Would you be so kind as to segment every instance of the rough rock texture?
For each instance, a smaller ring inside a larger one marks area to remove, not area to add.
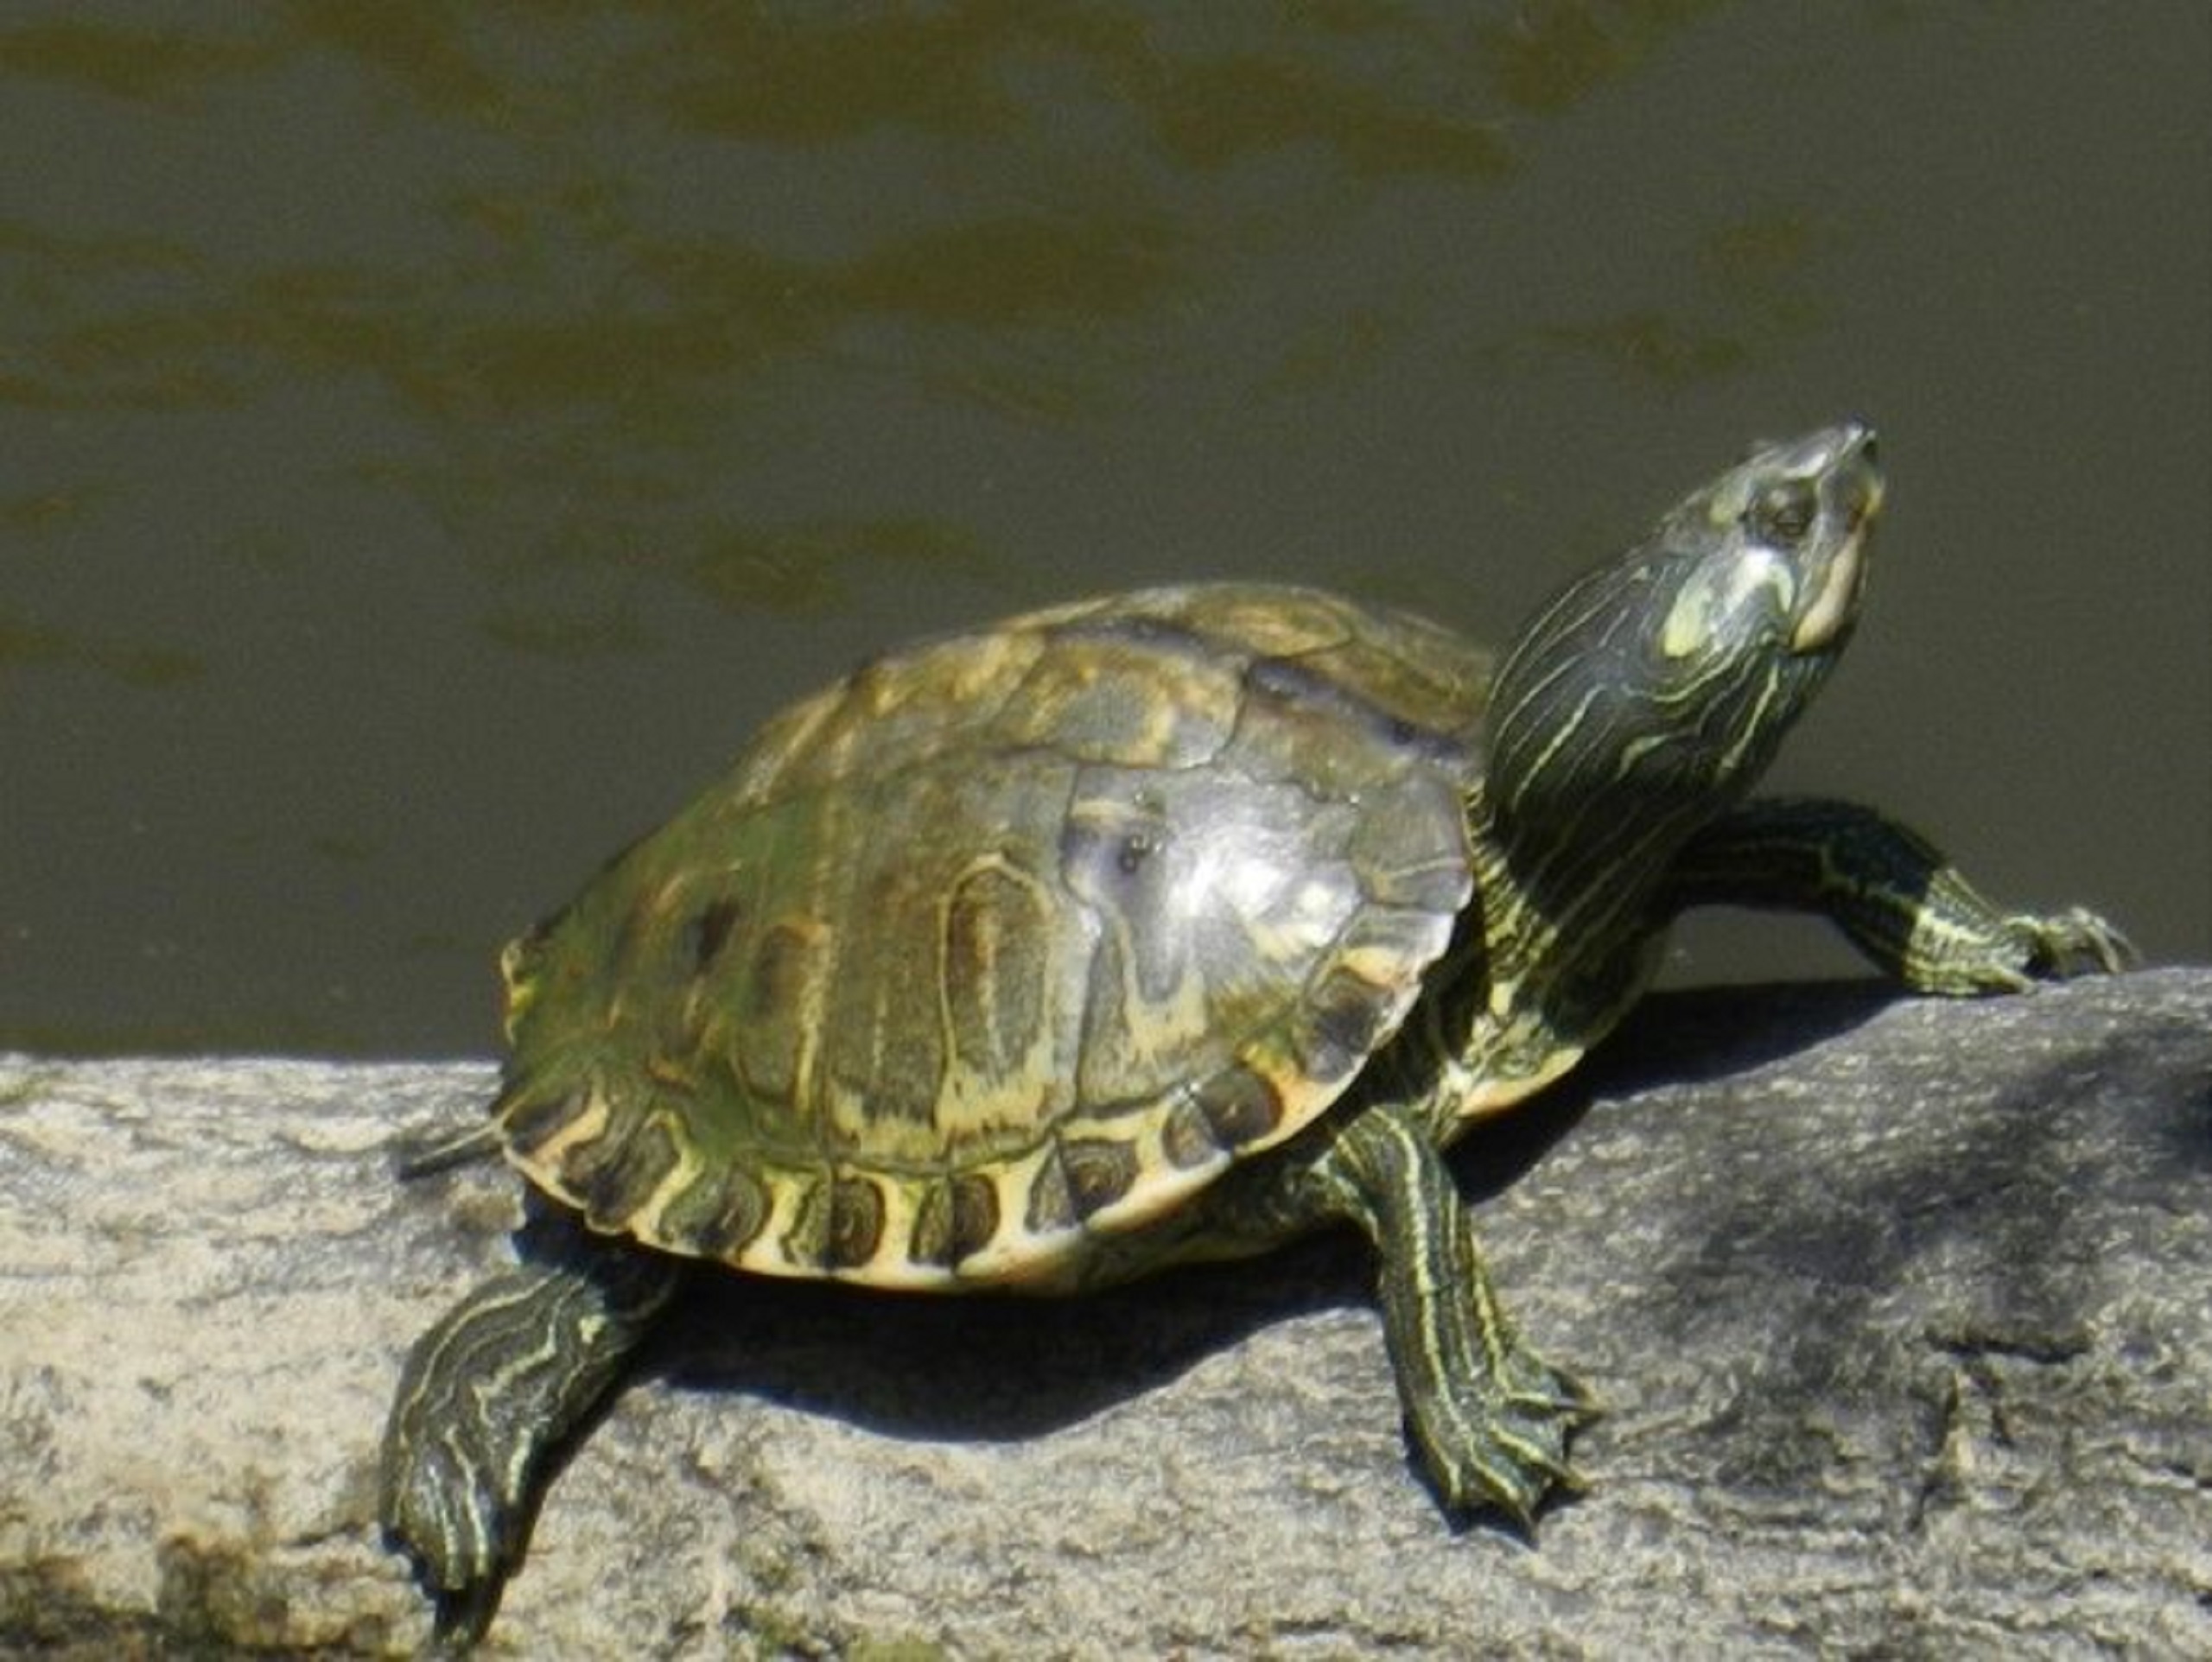
[[[486,1650],[530,1655],[1131,1656],[1783,1654],[1812,1647],[1885,1656],[2212,1654],[2212,973],[2179,969],[1968,1005],[1901,1002],[1864,986],[1784,989],[1661,999],[1569,1089],[1463,1151],[1501,1285],[1538,1343],[1581,1370],[1611,1411],[1577,1445],[1590,1494],[1548,1512],[1535,1548],[1489,1526],[1450,1530],[1408,1471],[1360,1256],[1341,1240],[1070,1304],[904,1299],[718,1278],[558,1481]],[[492,1082],[485,1066],[328,1066],[262,1061],[71,1063],[0,1058],[0,1652],[116,1654],[405,1651],[427,1631],[420,1602],[372,1529],[371,1460],[401,1354],[433,1314],[503,1255],[515,1187],[492,1167],[401,1187],[381,1153],[394,1132],[470,1113]]]

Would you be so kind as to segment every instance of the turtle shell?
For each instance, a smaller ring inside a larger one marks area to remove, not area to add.
[[[721,782],[604,869],[567,909],[507,950],[512,1066],[494,1115],[512,1162],[602,1230],[752,1271],[911,1286],[1050,1279],[1104,1234],[1160,1217],[1241,1158],[1274,1145],[1325,1112],[1405,1018],[1473,889],[1464,815],[1491,659],[1436,625],[1299,588],[1220,585],[1150,590],[1061,607],[888,655],[772,721]]]

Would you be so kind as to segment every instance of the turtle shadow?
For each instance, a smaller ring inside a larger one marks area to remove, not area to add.
[[[946,1297],[705,1272],[694,1274],[634,1373],[686,1392],[753,1397],[890,1436],[950,1442],[1014,1443],[1049,1434],[1168,1385],[1208,1359],[1285,1320],[1374,1307],[1372,1263],[1363,1242],[1343,1229],[1322,1232],[1252,1259],[1177,1266],[1130,1284],[1058,1298],[990,1291]],[[1533,1101],[1469,1130],[1452,1154],[1462,1193],[1477,1206],[1519,1183],[1599,1101],[1663,1085],[1701,1084],[1758,1067],[1859,1026],[1898,997],[1895,987],[1871,980],[1690,990],[1648,998],[1581,1068]]]
[[[1057,1299],[997,1293],[940,1297],[702,1271],[692,1274],[626,1383],[657,1381],[686,1392],[756,1398],[888,1436],[969,1443],[1012,1443],[1046,1436],[1166,1386],[1204,1361],[1287,1319],[1375,1308],[1368,1250],[1347,1230],[1320,1233],[1250,1260],[1177,1267],[1122,1286]],[[1511,1112],[1470,1129],[1452,1155],[1463,1196],[1477,1206],[1519,1183],[1600,1100],[1656,1088],[1718,1082],[1853,1030],[1901,996],[1894,987],[1872,980],[1675,992],[1649,998],[1569,1077]],[[435,1654],[465,1652],[498,1611],[505,1576],[467,1595],[436,1595]],[[539,1507],[579,1449],[629,1394],[611,1391],[555,1449],[516,1530],[518,1553],[531,1535]],[[1510,1535],[1523,1532],[1496,1514],[1450,1513],[1455,1532],[1488,1520]],[[523,1236],[552,1222],[541,1209]],[[1546,1510],[1573,1500],[1559,1493]]]
[[[1556,1088],[1586,1097],[1622,1095],[1663,1086],[1690,1086],[1712,1083],[1781,1061],[1854,1031],[1896,1004],[1914,996],[1891,981],[1867,977],[1750,985],[1715,985],[1668,991],[1644,998],[1582,1067]]]
[[[1328,1232],[1244,1263],[1181,1266],[1129,1284],[1058,1298],[989,1291],[947,1297],[706,1272],[693,1275],[637,1373],[681,1390],[759,1399],[889,1436],[957,1443],[1017,1443],[1047,1435],[1167,1385],[1201,1362],[1284,1319],[1368,1304],[1370,1277],[1358,1240],[1348,1233]]]
[[[1326,1228],[1248,1259],[1178,1265],[1121,1285],[1058,1297],[990,1290],[956,1295],[916,1294],[708,1272],[694,1274],[637,1372],[678,1389],[756,1398],[888,1436],[957,1443],[1013,1443],[1049,1435],[1170,1385],[1195,1367],[1285,1321],[1375,1308],[1373,1258],[1350,1227]],[[1453,1157],[1463,1193],[1475,1204],[1516,1182],[1579,1119],[1584,1103],[1558,1092],[1470,1133]]]

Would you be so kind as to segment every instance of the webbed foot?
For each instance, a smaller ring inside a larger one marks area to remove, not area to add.
[[[2050,915],[2015,914],[2004,919],[2004,929],[2020,971],[2029,980],[2068,979],[2077,975],[2120,973],[2136,961],[2139,955],[2127,938],[2107,919],[2084,908],[2075,907]]]
[[[1313,1166],[1321,1207],[1358,1222],[1378,1251],[1378,1294],[1409,1443],[1442,1503],[1454,1513],[1495,1508],[1527,1532],[1548,1492],[1581,1487],[1566,1452],[1571,1433],[1596,1413],[1591,1396],[1570,1374],[1547,1363],[1522,1342],[1496,1300],[1477,1246],[1470,1215],[1435,1140],[1417,1115],[1378,1107],[1348,1121]]]
[[[1573,1430],[1597,1416],[1595,1403],[1580,1382],[1516,1343],[1510,1346],[1494,1373],[1436,1379],[1418,1403],[1408,1398],[1406,1431],[1441,1503],[1456,1514],[1493,1509],[1508,1516],[1523,1532],[1531,1532],[1540,1505],[1554,1488],[1579,1493],[1584,1482],[1567,1461],[1567,1446]]]
[[[551,1453],[613,1387],[679,1281],[678,1262],[583,1235],[578,1228],[528,1264],[480,1286],[432,1326],[412,1348],[402,1373],[386,1428],[380,1477],[379,1516],[389,1544],[406,1554],[438,1606],[437,1640],[442,1648],[464,1648],[480,1634],[496,1608],[502,1585],[521,1558]]]

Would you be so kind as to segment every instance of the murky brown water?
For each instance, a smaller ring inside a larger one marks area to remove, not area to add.
[[[0,27],[0,1045],[484,1052],[493,1045],[496,946],[706,778],[775,705],[888,640],[1081,591],[1209,574],[1305,579],[1413,604],[1488,636],[1753,437],[1860,411],[1882,423],[1894,491],[1873,608],[1845,670],[1785,759],[1784,783],[1876,798],[1936,833],[2002,894],[2106,907],[2158,958],[2212,957],[2212,9],[2171,3],[1577,4],[1064,5],[840,7],[11,4]],[[1850,962],[1809,927],[1761,923],[1685,937],[1677,979],[1838,971]]]

